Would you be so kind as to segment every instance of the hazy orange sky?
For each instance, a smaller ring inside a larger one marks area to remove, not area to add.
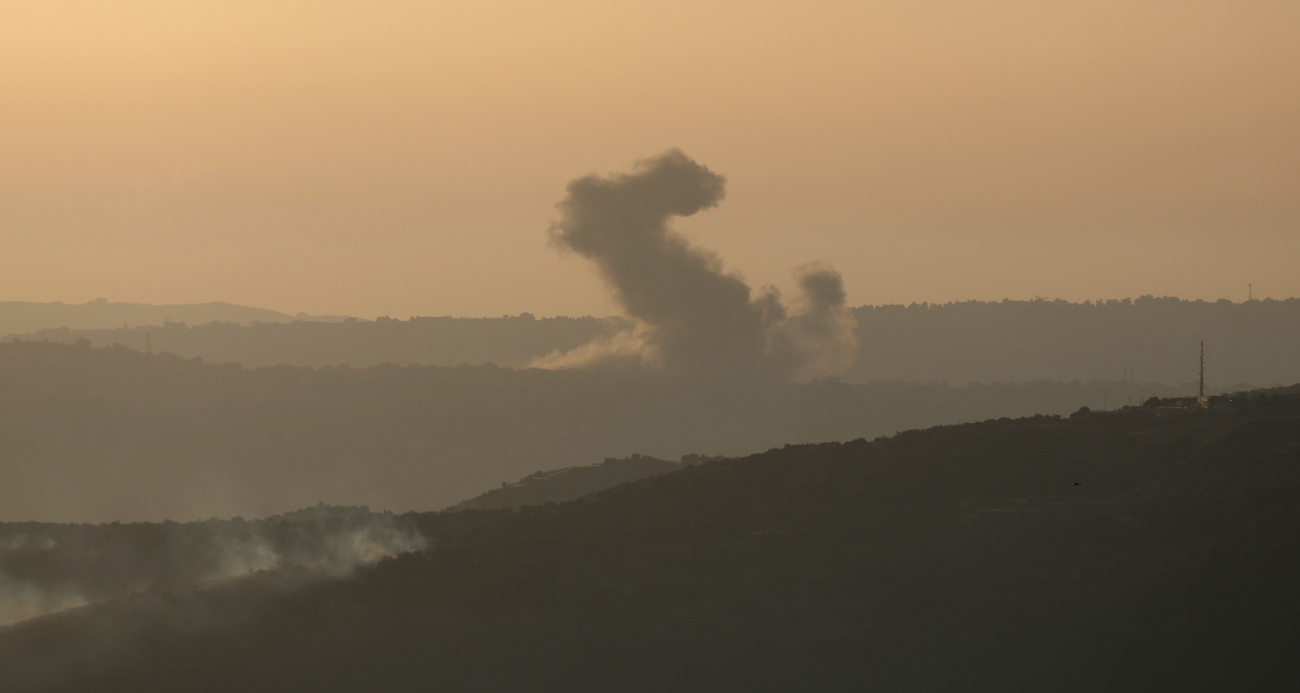
[[[1251,282],[1258,298],[1300,296],[1300,2],[1289,0],[1079,2],[931,0],[888,2],[450,2],[5,0],[0,21],[0,300],[186,302],[220,300],[293,312],[375,315],[607,314],[616,310],[586,263],[548,248],[545,234],[568,180],[586,173],[624,171],[636,160],[675,146],[729,179],[727,201],[678,227],[755,284],[790,285],[790,268],[813,259],[831,260],[844,274],[851,304],[1047,297],[1078,300],[1151,294],[1242,301]]]

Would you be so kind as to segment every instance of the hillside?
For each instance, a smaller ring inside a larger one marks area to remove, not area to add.
[[[503,482],[502,486],[447,508],[450,511],[503,509],[568,501],[622,484],[681,469],[685,465],[699,463],[699,455],[686,455],[681,462],[671,462],[637,454],[623,459],[609,458],[598,464],[535,472],[514,483]]]
[[[1145,297],[1083,304],[1047,300],[868,306],[855,308],[857,357],[841,378],[856,383],[895,380],[964,384],[975,383],[1130,379],[1173,386],[1196,379],[1200,341],[1206,341],[1208,382],[1216,389],[1244,383],[1267,386],[1300,382],[1300,362],[1292,356],[1300,350],[1300,299],[1213,303]],[[408,320],[357,321],[332,324],[256,317],[262,324],[233,325],[249,318],[189,317],[172,310],[170,323],[120,318],[92,329],[56,329],[71,322],[51,324],[52,329],[26,331],[22,339],[68,343],[87,338],[97,348],[119,343],[144,352],[148,334],[154,351],[254,367],[278,365],[366,367],[383,363],[429,365],[480,364],[490,362],[503,367],[525,367],[534,359],[611,335],[628,324],[621,318],[535,318],[528,314],[498,318],[415,317]]]
[[[492,367],[242,368],[131,350],[32,342],[0,342],[0,453],[5,461],[6,483],[0,485],[0,521],[151,521],[270,515],[321,502],[398,511],[444,508],[526,475],[638,453],[666,460],[689,454],[740,456],[782,444],[871,437],[939,424],[1035,413],[1067,413],[1086,405],[1095,409],[1188,391],[1128,382],[1048,383],[966,386],[894,382],[852,385],[830,380],[813,383],[705,383],[621,372],[516,370]]]
[[[943,690],[1289,690],[1298,682],[1290,658],[1300,627],[1300,409],[1295,398],[1265,397],[1250,400],[1242,413],[1161,419],[1144,410],[990,421],[907,432],[890,438],[776,448],[754,456],[693,465],[569,502],[524,509],[411,515],[433,548],[383,561],[349,579],[307,581],[276,570],[208,589],[142,595],[0,629],[0,687],[7,691],[228,691],[480,690],[484,691]]]

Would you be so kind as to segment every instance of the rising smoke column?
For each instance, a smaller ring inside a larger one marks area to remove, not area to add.
[[[851,365],[856,355],[857,343],[853,330],[857,323],[846,303],[846,296],[841,275],[825,262],[812,262],[797,268],[795,274],[800,291],[798,305],[799,313],[771,321],[769,331],[769,358],[777,370],[786,375],[802,379],[838,373]],[[773,288],[759,300],[779,304],[779,296]]]
[[[592,260],[624,311],[637,325],[635,329],[563,354],[553,354],[534,363],[541,367],[583,367],[597,365],[634,364],[696,376],[719,377],[769,375],[781,377],[821,375],[839,370],[850,363],[856,347],[840,275],[827,265],[806,266],[797,272],[802,295],[798,314],[789,316],[778,292],[770,287],[754,299],[750,288],[736,273],[726,273],[717,254],[695,247],[668,227],[672,216],[688,216],[715,206],[725,197],[725,179],[675,149],[660,156],[638,162],[631,173],[604,177],[593,175],[570,182],[567,197],[557,205],[561,216],[551,229],[552,244]]]

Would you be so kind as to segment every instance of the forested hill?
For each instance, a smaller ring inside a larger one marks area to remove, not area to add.
[[[0,629],[0,689],[7,691],[273,691],[280,693],[374,690],[543,691],[983,691],[1295,690],[1300,680],[1292,662],[1300,621],[1300,408],[1294,398],[1263,397],[1236,414],[1196,414],[1166,421],[1145,410],[992,421],[909,432],[885,439],[781,447],[754,456],[695,465],[565,503],[524,509],[411,515],[432,548],[383,561],[350,579],[305,581],[291,572],[271,571],[209,589],[146,594]]]
[[[1204,302],[1145,296],[1134,300],[1107,300],[1080,304],[1047,300],[868,306],[855,309],[859,350],[857,359],[842,377],[857,382],[896,378],[961,384],[971,382],[1019,382],[1037,379],[1074,380],[1131,378],[1171,384],[1195,380],[1199,367],[1199,343],[1205,342],[1207,382],[1222,386],[1243,382],[1264,386],[1291,384],[1300,379],[1300,299]]]
[[[496,318],[413,317],[405,321],[383,317],[373,321],[349,319],[334,323],[317,321],[269,321],[247,325],[225,322],[189,325],[182,322],[108,329],[47,329],[20,336],[24,339],[68,343],[84,338],[97,348],[119,344],[141,351],[168,352],[187,358],[199,357],[218,363],[235,362],[247,367],[286,365],[313,367],[345,365],[360,368],[382,364],[451,365],[492,363],[499,366],[522,367],[541,356],[578,347],[594,339],[610,336],[628,324],[619,318],[536,318],[528,313]]]
[[[1174,298],[1143,298],[1080,304],[1046,300],[867,306],[855,309],[859,350],[854,364],[840,376],[851,383],[898,379],[953,383],[1135,379],[1172,385],[1197,379],[1200,341],[1206,341],[1207,379],[1214,388],[1243,383],[1265,386],[1300,382],[1300,300],[1232,302],[1185,301]],[[382,363],[432,365],[495,363],[499,366],[521,367],[556,350],[565,351],[628,326],[621,318],[535,318],[527,314],[497,318],[418,318],[330,324],[266,320],[254,325],[203,324],[216,318],[191,320],[188,326],[173,312],[171,324],[134,321],[124,330],[120,320],[97,329],[52,329],[30,332],[22,338],[70,343],[83,338],[100,347],[119,343],[144,352],[148,338],[154,350],[254,367],[285,364],[302,366],[345,365],[364,367]]]
[[[872,437],[936,424],[1121,405],[1153,395],[1189,394],[1193,391],[1130,382],[1032,383],[959,387],[897,382],[851,385],[831,380],[811,384],[705,383],[632,373],[503,369],[494,367],[242,368],[131,350],[22,341],[0,343],[0,448],[6,476],[0,487],[0,521],[127,521],[270,515],[321,502],[396,511],[441,509],[528,474],[638,453],[671,460],[686,454],[741,455],[787,443]]]
[[[621,459],[609,458],[598,464],[535,472],[514,483],[503,482],[500,488],[491,490],[447,509],[452,511],[478,509],[482,510],[520,507],[572,500],[590,493],[601,491],[622,484],[681,469],[685,465],[699,463],[700,455],[685,455],[681,462],[666,461],[638,454]]]

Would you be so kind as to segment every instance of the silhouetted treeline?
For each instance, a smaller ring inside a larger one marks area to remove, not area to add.
[[[1081,304],[1046,300],[869,306],[854,309],[858,347],[857,359],[840,377],[854,383],[899,379],[956,383],[1049,380],[1134,380],[1172,384],[1194,381],[1198,375],[1199,341],[1206,341],[1207,379],[1216,388],[1244,382],[1262,386],[1300,382],[1300,299],[1229,302],[1184,301],[1174,298],[1144,298]],[[440,365],[495,363],[500,366],[523,367],[536,358],[613,334],[628,325],[620,318],[533,319],[527,313],[517,317],[460,319],[447,317],[332,324],[305,322],[240,326],[225,324],[147,326],[95,330],[53,329],[31,332],[22,338],[72,343],[83,337],[99,348],[119,343],[144,352],[149,332],[153,350],[220,362],[237,362],[249,367],[286,364],[303,366],[344,365],[363,367],[382,363]]]
[[[638,453],[671,460],[686,454],[740,455],[790,443],[871,437],[935,424],[1119,406],[1152,395],[1193,394],[1194,390],[1121,382],[1057,383],[955,386],[894,381],[855,385],[825,379],[812,384],[716,384],[621,372],[516,370],[493,367],[379,366],[363,369],[282,367],[246,369],[164,354],[150,356],[124,347],[104,349],[39,342],[0,342],[0,451],[5,461],[5,483],[0,485],[0,520],[84,521],[190,519],[218,516],[263,516],[321,502],[395,510],[444,508],[534,471],[567,467]]]
[[[1199,342],[1205,341],[1207,382],[1222,386],[1244,382],[1262,386],[1292,384],[1300,378],[1300,299],[1207,302],[1145,296],[1134,300],[1112,300],[1081,304],[1047,300],[868,306],[857,309],[859,356],[843,377],[856,382],[895,378],[929,380],[961,384],[971,382],[1015,382],[1039,379],[1072,380],[1133,378],[1145,382],[1180,383],[1196,379],[1199,367]]]
[[[346,365],[356,368],[383,364],[451,365],[492,363],[500,366],[521,367],[556,350],[564,351],[613,334],[627,325],[618,318],[536,318],[527,313],[499,318],[414,317],[406,321],[383,318],[373,321],[345,320],[341,322],[297,321],[285,323],[259,323],[243,326],[229,321],[190,326],[176,321],[157,326],[94,330],[48,329],[34,332],[23,339],[70,343],[87,338],[96,348],[120,344],[141,351],[168,352],[187,358],[198,357],[218,363],[234,362],[249,367],[288,365],[312,367]]]
[[[638,454],[621,459],[609,458],[598,464],[535,472],[514,483],[503,482],[500,488],[494,489],[446,509],[449,510],[517,508],[524,506],[566,501],[632,481],[681,469],[683,465],[699,463],[700,455],[685,455],[681,462],[666,461]]]
[[[1247,402],[1245,411],[1163,420],[1145,409],[985,422],[910,432],[885,439],[784,447],[753,456],[694,465],[565,503],[523,509],[412,515],[433,548],[385,560],[347,580],[293,584],[284,571],[272,571],[212,589],[136,596],[0,630],[0,687],[7,691],[272,691],[279,693],[373,690],[536,691],[1161,691],[1294,690],[1300,682],[1292,662],[1300,621],[1300,400],[1269,396]]]
[[[300,312],[297,317],[267,309],[255,308],[220,302],[163,305],[110,302],[103,298],[81,304],[18,302],[0,302],[0,335],[30,333],[45,329],[67,328],[96,330],[103,329],[116,329],[132,325],[160,325],[170,321],[204,324],[216,321],[243,324],[258,322],[289,322],[296,319],[333,321],[343,319],[335,316],[309,316]]]

